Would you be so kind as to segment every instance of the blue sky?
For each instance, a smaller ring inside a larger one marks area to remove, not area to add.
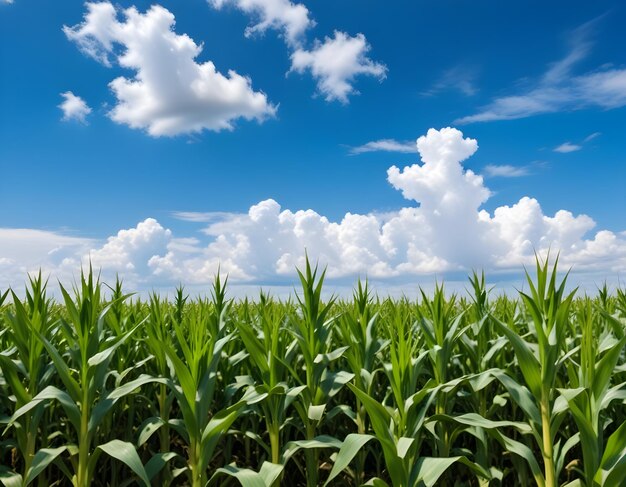
[[[500,2],[496,1],[391,2],[254,0],[250,11],[242,0],[161,1],[158,19],[175,17],[175,25],[160,25],[152,3],[140,1],[98,5],[114,15],[97,25],[85,16],[91,7],[79,1],[44,2],[0,0],[0,186],[1,226],[0,263],[5,262],[5,283],[19,282],[21,273],[40,266],[59,276],[90,255],[111,271],[128,272],[130,281],[144,287],[164,285],[180,280],[203,283],[221,260],[242,283],[280,282],[307,247],[321,261],[340,268],[337,279],[369,271],[390,283],[461,271],[479,265],[498,274],[526,262],[529,247],[558,246],[576,269],[614,276],[625,262],[626,156],[623,133],[626,126],[626,9],[617,1]],[[387,168],[422,164],[414,142],[431,128],[450,127],[462,131],[428,143],[463,144],[464,137],[478,140],[478,150],[467,159],[446,162],[484,176],[481,185],[491,191],[465,220],[448,219],[443,227],[424,214],[417,218],[433,236],[385,237],[383,226],[403,208],[424,206],[423,192],[447,187],[461,199],[474,197],[461,178],[436,187],[411,186],[420,181],[390,181]],[[376,216],[380,234],[302,226],[283,215],[280,230],[296,243],[275,253],[271,225],[248,231],[251,207],[271,198],[291,214],[308,209],[331,222],[341,222],[346,213]],[[477,211],[484,210],[495,219],[495,208],[514,205],[527,196],[538,204],[521,240],[507,232],[502,221],[489,224],[505,243],[486,252],[437,251],[439,239],[475,239]],[[180,61],[195,68],[211,61],[220,77],[233,69],[239,78],[238,94],[223,94],[210,80],[196,92],[194,75],[173,75]],[[136,83],[142,68],[146,77],[140,94],[126,95],[109,85],[116,78]],[[160,52],[184,36],[200,52],[196,57]],[[129,18],[129,8],[135,8],[136,20],[152,27],[163,44],[143,37]],[[572,221],[544,223],[562,208],[572,213]],[[601,247],[596,232],[608,231],[615,238]],[[133,233],[117,240],[119,230],[135,231],[143,243],[133,242]],[[153,227],[152,237],[142,236],[147,218]],[[135,55],[130,65],[122,60],[125,52]],[[60,107],[70,91],[74,104]],[[403,190],[416,196],[405,200]]]

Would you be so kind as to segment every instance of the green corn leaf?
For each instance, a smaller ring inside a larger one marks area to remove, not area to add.
[[[22,476],[18,473],[14,472],[4,465],[0,465],[0,482],[6,487],[23,487],[23,481]]]
[[[167,423],[162,418],[158,417],[152,417],[145,420],[138,428],[139,432],[137,442],[137,447],[141,446],[156,432],[163,426]]]
[[[221,474],[227,475],[235,478],[238,480],[242,487],[271,487],[271,484],[267,484],[264,478],[258,473],[250,469],[237,467],[232,464],[217,469],[208,484],[217,483],[215,482]]]
[[[437,458],[427,457],[419,458],[412,470],[410,484],[416,486],[431,487],[435,485],[443,473],[462,457]]]
[[[596,476],[594,479],[604,485],[619,485],[619,483],[611,483],[619,480],[620,483],[626,476],[626,421],[620,425],[620,426],[609,438],[606,445],[604,453],[601,460],[601,464]]]
[[[506,336],[513,347],[518,360],[519,367],[530,390],[535,397],[541,397],[542,380],[540,364],[527,343],[514,331],[509,328],[495,317],[494,321],[502,333]]]
[[[622,350],[626,344],[626,335],[619,342],[611,347],[602,357],[596,366],[592,388],[593,390],[594,397],[600,398],[609,386],[616,365],[621,355]]]
[[[343,442],[335,460],[335,462],[327,480],[323,486],[327,485],[348,466],[355,456],[359,453],[366,443],[375,438],[375,436],[363,434],[349,434]]]
[[[332,448],[337,449],[341,448],[342,442],[335,438],[325,435],[321,435],[309,440],[297,440],[289,442],[284,447],[281,458],[281,463],[284,465],[297,452],[302,449]]]
[[[44,389],[25,405],[17,410],[11,418],[9,424],[13,424],[16,420],[36,407],[42,402],[50,400],[56,400],[60,403],[72,424],[76,428],[76,432],[80,430],[80,421],[81,419],[80,412],[77,405],[67,393],[53,386],[49,386]]]
[[[284,470],[284,466],[279,464],[275,464],[267,461],[264,461],[258,474],[263,478],[266,486],[273,486]]]
[[[163,452],[161,453],[157,453],[152,456],[145,466],[145,470],[148,478],[151,480],[165,467],[165,465],[173,459],[179,457],[179,455],[173,452]]]
[[[119,440],[116,439],[102,445],[99,445],[97,448],[114,458],[124,463],[143,481],[146,486],[150,486],[150,479],[136,451],[134,446],[130,443]]]
[[[55,448],[40,448],[34,456],[30,467],[25,478],[24,485],[27,485],[34,481],[41,472],[62,453],[68,448],[65,446]]]

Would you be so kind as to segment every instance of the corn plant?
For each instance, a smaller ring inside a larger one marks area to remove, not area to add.
[[[543,473],[530,449],[524,445],[509,439],[505,443],[505,447],[513,453],[523,456],[528,463],[537,484],[541,487],[554,487],[558,485],[558,476],[562,467],[564,456],[577,440],[574,436],[564,443],[555,440],[566,411],[565,401],[558,401],[556,387],[559,371],[567,355],[565,334],[569,326],[569,310],[576,290],[565,295],[566,276],[557,287],[557,259],[551,273],[547,257],[543,263],[537,258],[536,273],[536,283],[526,271],[530,294],[519,292],[530,317],[528,324],[529,335],[533,335],[538,343],[532,343],[520,335],[518,331],[495,319],[498,329],[505,335],[514,351],[518,366],[526,386],[519,384],[512,378],[499,371],[493,373],[507,389],[512,399],[516,401],[525,414],[540,451],[543,462]]]
[[[222,349],[232,336],[225,333],[225,318],[230,308],[225,299],[225,287],[218,274],[214,283],[212,303],[202,301],[197,311],[189,313],[182,318],[182,323],[173,322],[175,345],[167,342],[162,343],[171,371],[170,383],[182,416],[182,421],[170,421],[169,424],[181,435],[188,447],[187,460],[187,473],[189,484],[195,487],[204,486],[208,480],[208,468],[221,436],[229,428],[246,406],[262,400],[266,394],[258,394],[251,388],[240,400],[217,411],[213,402],[217,380],[217,370],[221,356]]]
[[[59,334],[57,338],[68,349],[65,354],[39,330],[32,330],[50,355],[54,368],[66,390],[51,385],[46,387],[13,414],[9,424],[13,425],[26,414],[30,414],[43,403],[53,400],[59,403],[75,433],[75,438],[67,438],[68,444],[58,447],[70,453],[72,471],[62,464],[58,465],[76,487],[85,487],[91,484],[95,474],[98,459],[103,452],[126,464],[145,484],[150,484],[149,478],[132,444],[116,439],[100,445],[92,444],[99,426],[118,400],[155,379],[145,375],[124,384],[114,384],[113,389],[108,389],[109,366],[115,353],[139,328],[140,323],[118,340],[110,340],[104,322],[111,305],[102,308],[101,287],[90,268],[87,275],[81,273],[80,288],[75,291],[75,301],[62,285],[61,289],[68,317],[60,321]]]
[[[30,288],[26,288],[26,305],[22,304],[16,294],[12,292],[13,302],[13,312],[6,312],[7,337],[14,346],[8,352],[0,353],[0,368],[15,398],[14,412],[27,405],[49,384],[53,370],[49,367],[43,343],[37,335],[50,339],[56,320],[50,302],[46,295],[46,284],[40,272],[36,277],[30,277]],[[23,462],[21,473],[4,471],[3,475],[4,479],[12,478],[17,485],[30,485],[58,455],[63,452],[64,448],[48,448],[48,445],[37,444],[39,437],[38,433],[44,413],[44,404],[37,404],[28,415],[21,418],[14,428],[19,452],[22,456]]]
[[[318,436],[318,427],[321,422],[329,399],[337,393],[343,385],[352,379],[353,374],[341,370],[336,372],[330,371],[329,366],[343,355],[349,347],[345,345],[332,350],[333,340],[332,332],[336,323],[336,317],[330,315],[334,299],[326,303],[322,303],[321,292],[326,270],[317,278],[317,265],[313,270],[307,257],[304,273],[297,269],[302,288],[302,297],[297,296],[301,316],[294,317],[292,331],[302,357],[305,376],[303,383],[304,387],[294,404],[304,427],[305,441],[293,442],[290,449],[297,448],[305,449],[307,487],[318,485],[318,468],[319,448],[331,447],[336,448],[340,443],[336,439],[325,436]],[[294,371],[294,379],[301,381],[298,373]]]
[[[624,484],[626,464],[626,291],[602,285],[593,296],[576,297],[557,276],[557,265],[537,259],[536,275],[526,274],[528,291],[494,296],[487,287],[484,273],[472,273],[467,294],[447,295],[438,283],[432,296],[418,290],[414,297],[378,299],[367,282],[358,281],[351,298],[321,296],[325,275],[306,259],[295,296],[283,301],[262,292],[256,299],[228,299],[225,280],[217,275],[208,297],[189,298],[179,285],[170,301],[151,293],[147,298],[126,295],[119,278],[107,289],[91,271],[83,273],[72,291],[60,284],[58,302],[41,274],[29,276],[26,292],[0,292],[0,484],[5,486],[44,485],[108,486],[240,485],[247,487],[362,485],[413,487],[459,485],[501,486],[512,485],[610,487]]]
[[[378,358],[379,354],[388,343],[379,337],[377,320],[379,316],[379,312],[374,312],[371,295],[367,281],[363,284],[360,279],[353,294],[353,305],[340,316],[339,334],[343,342],[352,344],[344,353],[344,357],[350,371],[354,376],[353,386],[370,395],[378,372],[384,370]],[[356,396],[354,413],[358,434],[365,435],[368,430],[368,422],[367,411],[360,399]],[[354,477],[357,483],[363,482],[365,473],[366,451],[360,451],[357,456],[357,465],[355,470]]]
[[[581,305],[577,317],[582,329],[579,359],[577,363],[572,356],[568,365],[570,388],[559,389],[560,394],[566,399],[571,413],[578,428],[583,456],[583,474],[582,485],[591,486],[618,485],[626,475],[626,423],[622,423],[608,438],[605,445],[604,438],[605,430],[610,422],[605,412],[614,400],[626,400],[626,382],[611,384],[613,372],[619,360],[626,341],[626,335],[617,340],[608,328],[602,326],[601,317],[594,309],[589,299],[585,299]],[[570,484],[580,483],[579,479]]]

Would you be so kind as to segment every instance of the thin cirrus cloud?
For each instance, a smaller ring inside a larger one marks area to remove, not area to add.
[[[533,263],[535,252],[544,255],[549,249],[560,250],[560,261],[580,275],[615,274],[626,266],[626,233],[595,229],[595,222],[588,216],[561,210],[552,215],[545,215],[537,199],[526,197],[488,212],[482,207],[492,195],[482,176],[464,168],[462,162],[477,152],[477,141],[452,128],[430,131],[416,141],[422,162],[402,168],[391,166],[387,172],[387,181],[407,199],[407,206],[388,213],[346,214],[336,222],[311,209],[295,211],[283,208],[271,198],[252,205],[246,213],[214,213],[180,212],[177,218],[203,225],[202,231],[191,235],[176,235],[153,218],[147,218],[135,227],[122,230],[102,242],[44,232],[0,229],[0,254],[11,257],[0,262],[1,285],[22,284],[25,271],[42,270],[62,279],[67,278],[90,259],[96,268],[102,267],[104,279],[113,279],[118,272],[127,286],[141,290],[176,286],[180,282],[190,285],[207,285],[219,268],[229,275],[229,281],[235,285],[264,285],[268,283],[292,283],[296,266],[303,266],[305,249],[311,258],[328,267],[328,277],[334,283],[361,275],[396,286],[422,279],[432,280],[432,274],[445,275],[481,268],[490,273],[519,272],[521,265]]]
[[[582,145],[570,143],[571,142],[566,142],[562,144],[561,144],[553,149],[555,153],[556,152],[563,153],[568,153],[578,151],[582,149]]]
[[[541,77],[521,92],[497,98],[474,114],[457,119],[455,123],[461,124],[525,118],[541,114],[578,110],[590,108],[613,109],[626,106],[626,69],[622,68],[601,67],[581,74],[574,74],[573,70],[576,65],[589,56],[592,44],[589,38],[599,18],[586,23],[575,30],[570,37],[570,49],[566,56],[551,65]]]
[[[477,71],[476,67],[466,64],[460,64],[446,70],[432,86],[427,90],[421,92],[421,96],[430,97],[438,95],[443,92],[450,91],[456,91],[466,96],[474,96],[478,91],[475,81],[477,75]]]
[[[120,76],[111,81],[109,85],[117,100],[108,115],[112,120],[135,129],[140,129],[155,137],[233,129],[236,119],[262,121],[275,115],[276,107],[270,103],[265,93],[253,90],[250,78],[231,70],[225,75],[217,71],[211,60],[200,64],[194,61],[203,49],[187,35],[174,33],[175,16],[163,7],[154,4],[143,14],[134,7],[122,10],[107,2],[86,3],[87,11],[82,22],[72,27],[64,26],[63,30],[69,40],[75,42],[81,51],[106,66],[118,65],[135,71],[135,76],[131,78]]]
[[[62,121],[69,121],[74,120],[86,124],[86,117],[93,111],[82,98],[76,95],[71,90],[60,94],[64,101],[58,106],[62,111],[63,113]]]
[[[564,153],[568,153],[578,151],[582,149],[585,144],[596,138],[602,134],[599,132],[594,132],[588,136],[579,143],[564,142],[553,149],[554,152]]]
[[[528,166],[515,166],[506,164],[502,165],[490,165],[485,166],[483,171],[486,176],[491,177],[501,177],[510,178],[521,177],[529,175],[530,171]]]
[[[350,155],[355,155],[372,152],[387,152],[410,153],[416,153],[417,151],[416,145],[414,141],[398,141],[394,139],[381,139],[379,140],[371,141],[359,146],[349,148]]]

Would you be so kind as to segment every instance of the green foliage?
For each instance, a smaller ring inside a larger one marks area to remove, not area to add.
[[[470,275],[467,296],[446,295],[443,285],[437,285],[432,296],[421,290],[417,299],[382,300],[373,295],[367,282],[358,281],[352,299],[322,298],[325,273],[306,260],[294,301],[280,301],[262,292],[256,300],[233,301],[227,294],[227,280],[217,275],[208,298],[191,299],[179,285],[170,301],[153,294],[144,300],[125,294],[121,280],[106,288],[89,268],[71,292],[61,285],[61,304],[49,299],[42,275],[31,276],[23,296],[11,290],[0,292],[0,484],[7,486],[87,485],[238,485],[257,487],[337,485],[364,485],[406,487],[445,485],[618,486],[626,476],[626,291],[600,287],[595,298],[568,292],[555,263],[538,260],[533,276],[527,273],[527,290],[516,297],[494,296],[481,272]]]

